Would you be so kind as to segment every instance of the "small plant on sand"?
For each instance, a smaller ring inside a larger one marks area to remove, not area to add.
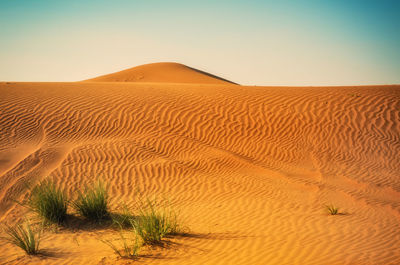
[[[39,247],[41,232],[40,230],[34,230],[30,223],[26,221],[25,225],[19,224],[15,226],[7,226],[6,231],[7,236],[6,240],[12,244],[20,248],[25,251],[29,255],[34,255],[39,253]]]
[[[78,197],[72,204],[73,208],[81,215],[92,221],[99,222],[109,217],[108,204],[108,197],[107,190],[104,183],[102,181],[98,181],[98,182],[89,187],[86,188],[84,193],[78,191]]]
[[[132,223],[134,222],[135,218],[131,211],[130,210],[127,205],[123,204],[121,208],[123,209],[118,212],[116,212],[110,213],[110,217],[113,225],[121,229],[130,228],[132,228]]]
[[[177,216],[176,212],[172,209],[170,205],[165,205],[160,208],[156,208],[156,202],[149,199],[147,199],[147,203],[140,210],[140,215],[134,220],[133,225],[136,231],[140,236],[143,240],[144,244],[157,244],[161,243],[162,238],[166,236],[178,233],[180,229],[178,222]]]
[[[58,187],[57,187],[53,181],[49,180],[45,180],[40,182],[32,189],[27,203],[29,208],[31,209],[48,222],[61,224],[66,219],[67,215],[67,205],[68,203],[67,198],[63,191]]]
[[[128,239],[124,236],[122,228],[120,230],[120,239],[119,237],[120,244],[117,245],[110,240],[102,240],[102,242],[109,246],[112,250],[113,249],[116,254],[122,258],[129,259],[137,259],[139,254],[139,252],[142,246],[142,242],[140,238],[137,234],[135,230],[132,230],[131,233],[133,233],[133,238]]]
[[[330,215],[335,215],[339,214],[339,208],[333,205],[327,205],[325,206],[327,210]]]

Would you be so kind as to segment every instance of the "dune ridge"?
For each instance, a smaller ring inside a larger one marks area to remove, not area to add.
[[[162,62],[160,63],[154,63],[142,65],[113,73],[104,75],[83,81],[84,82],[145,82],[168,83],[188,83],[211,84],[236,84],[233,82],[214,75],[179,63],[169,62]]]
[[[110,184],[111,202],[115,208],[121,200],[133,205],[138,192],[146,195],[167,194],[180,210],[193,236],[175,238],[176,247],[157,251],[161,258],[146,258],[141,261],[148,264],[397,264],[400,260],[399,234],[400,206],[400,86],[328,87],[249,87],[228,84],[215,86],[196,84],[84,82],[80,83],[0,83],[0,221],[4,223],[23,220],[26,209],[11,202],[12,198],[22,199],[25,195],[24,184],[51,175],[71,196],[85,184],[101,176]],[[110,249],[95,238],[99,236],[112,238],[112,231],[90,231],[47,233],[43,239],[43,247],[52,252],[53,258],[29,258],[12,246],[0,240],[0,263],[93,264],[125,263],[116,258]],[[346,215],[329,216],[323,212],[323,205],[334,202]]]

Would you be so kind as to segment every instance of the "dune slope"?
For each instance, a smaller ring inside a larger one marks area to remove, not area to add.
[[[83,82],[146,82],[169,83],[190,83],[213,84],[234,84],[233,82],[200,70],[192,68],[182,64],[169,62],[163,63],[154,63],[137,66],[132,68],[86,80]]]
[[[146,264],[399,264],[400,260],[400,130],[400,86],[336,87],[249,87],[230,85],[115,83],[0,83],[0,222],[4,224],[22,221],[27,210],[11,200],[25,197],[25,182],[33,182],[51,175],[71,197],[86,184],[100,177],[110,183],[111,203],[114,209],[123,201],[133,206],[138,192],[145,195],[162,194],[169,196],[181,213],[185,224],[192,230],[189,236],[171,239],[168,247],[154,250],[154,255],[140,258],[139,263]],[[48,256],[28,257],[15,247],[0,239],[0,264],[128,264],[119,258],[98,238],[112,238],[116,234],[106,229],[63,229],[57,233],[46,232],[42,245]],[[342,215],[331,216],[324,213],[324,205],[331,203],[340,207]]]

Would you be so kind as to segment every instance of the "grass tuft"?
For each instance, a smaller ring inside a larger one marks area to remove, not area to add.
[[[327,210],[330,215],[337,215],[339,212],[339,208],[334,206],[335,205],[327,205],[325,206]]]
[[[110,213],[110,217],[114,226],[116,226],[121,229],[132,228],[132,223],[134,222],[135,218],[135,217],[130,210],[124,203],[122,206],[122,210],[118,211],[120,212]]]
[[[48,222],[61,224],[60,223],[64,222],[67,216],[67,205],[68,203],[66,195],[62,192],[60,188],[56,186],[54,182],[50,180],[43,180],[33,188],[28,199],[28,205],[30,209],[31,209]]]
[[[160,244],[163,237],[168,235],[177,234],[180,229],[176,212],[169,205],[165,205],[160,208],[156,208],[156,202],[148,199],[146,205],[140,209],[140,215],[136,218],[132,224],[134,227],[137,233],[143,240],[144,244]]]
[[[120,232],[120,236],[119,240],[121,243],[121,245],[117,245],[111,241],[109,240],[102,240],[103,244],[104,243],[114,250],[115,253],[122,258],[129,259],[137,259],[139,255],[140,250],[142,246],[142,243],[139,237],[136,232],[137,231],[133,231],[134,235],[132,239],[127,239],[124,235],[121,228]]]
[[[39,247],[41,234],[40,230],[34,230],[28,222],[23,225],[19,224],[15,226],[7,226],[6,231],[5,231],[8,237],[5,239],[9,242],[25,251],[29,255],[35,255],[39,253]]]
[[[99,222],[109,217],[108,204],[108,195],[107,190],[103,182],[99,181],[90,187],[86,187],[85,193],[78,192],[78,198],[72,204],[73,208],[81,215],[92,221]]]

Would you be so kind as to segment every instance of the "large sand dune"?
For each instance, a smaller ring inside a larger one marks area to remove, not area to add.
[[[185,225],[191,228],[191,236],[172,239],[169,247],[155,251],[154,256],[141,258],[137,264],[400,264],[400,86],[330,87],[249,87],[229,84],[224,85],[110,82],[80,82],[74,83],[0,83],[0,220],[2,224],[22,221],[27,210],[11,200],[24,198],[25,183],[51,176],[71,195],[86,183],[101,177],[109,182],[113,208],[123,201],[132,206],[137,190],[146,195],[159,194],[168,195],[181,212]],[[128,263],[117,259],[112,250],[97,239],[113,237],[113,232],[106,229],[68,230],[44,234],[42,247],[51,255],[43,257],[27,257],[20,249],[0,240],[0,263],[97,264]],[[346,215],[329,216],[324,211],[324,205],[329,203],[339,206]],[[117,81],[104,77],[101,81]]]
[[[211,74],[182,64],[169,62],[165,62],[163,63],[155,63],[142,65],[121,71],[86,80],[83,82],[146,82],[169,83],[191,83],[214,84],[235,84],[232,82]]]

